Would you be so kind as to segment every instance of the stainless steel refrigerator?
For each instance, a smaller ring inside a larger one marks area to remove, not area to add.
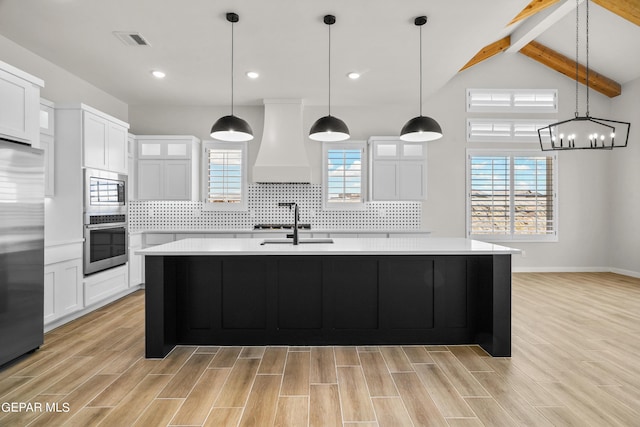
[[[43,342],[44,268],[44,164],[42,151],[22,144],[0,140],[0,366],[22,355],[38,348]]]

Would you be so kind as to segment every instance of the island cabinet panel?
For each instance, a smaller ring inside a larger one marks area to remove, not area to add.
[[[510,255],[349,255],[226,256],[222,255],[152,256],[146,255],[146,357],[164,357],[176,344],[195,345],[367,345],[396,344],[479,344],[493,356],[510,356],[511,274]]]
[[[391,257],[387,259],[382,259],[379,263],[381,319],[383,329],[434,329],[434,259],[422,257]]]
[[[222,264],[219,260],[215,261],[205,257],[184,257],[176,259],[176,267],[175,271],[178,287],[176,287],[178,338],[181,342],[188,341],[195,342],[210,339],[214,330],[220,328],[220,303],[214,303],[221,300]]]
[[[361,329],[377,329],[379,325],[378,300],[378,281],[377,272],[378,268],[377,259],[354,257],[332,257],[325,260],[324,267],[324,282],[328,289],[328,315],[329,327],[336,330]]]
[[[321,329],[323,325],[322,301],[323,297],[322,262],[317,259],[291,257],[291,259],[278,260],[277,265],[277,307],[278,329]]]
[[[268,265],[267,261],[257,258],[253,258],[249,264],[244,259],[227,259],[222,262],[222,293],[221,304],[223,329],[267,329],[267,306]],[[213,305],[217,303],[212,301]]]

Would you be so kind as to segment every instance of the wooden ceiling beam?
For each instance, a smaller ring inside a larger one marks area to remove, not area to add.
[[[640,26],[640,1],[636,0],[591,0],[595,3],[602,7],[639,26]]]
[[[537,42],[532,41],[520,50],[521,53],[557,71],[574,80],[576,77],[576,62],[569,58]],[[589,88],[590,88],[609,97],[615,97],[621,94],[621,85],[613,80],[602,75],[591,69],[589,71]],[[578,70],[578,81],[583,84],[586,84],[586,67],[579,63]]]
[[[518,15],[511,20],[507,26],[509,26],[524,19],[525,19],[558,2],[560,0],[532,0]]]
[[[507,49],[510,45],[510,35],[491,44],[486,46],[480,50],[477,54],[462,67],[459,71],[461,71],[487,59]]]

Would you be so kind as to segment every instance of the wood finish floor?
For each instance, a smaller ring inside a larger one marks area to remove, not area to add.
[[[513,357],[492,359],[477,346],[263,347],[178,347],[164,360],[144,360],[144,295],[141,291],[46,334],[44,346],[34,354],[0,371],[0,426],[130,426],[194,425],[199,426],[390,426],[397,427],[410,426],[640,426],[640,280],[613,274],[596,273],[546,274],[513,274]],[[31,403],[33,411],[11,412],[10,403]],[[43,412],[47,404],[59,412]]]

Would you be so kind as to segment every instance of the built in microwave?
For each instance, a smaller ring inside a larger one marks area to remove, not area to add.
[[[104,214],[126,213],[126,208],[127,176],[119,173],[87,168],[85,169],[84,196],[84,206],[85,214],[97,213]]]

